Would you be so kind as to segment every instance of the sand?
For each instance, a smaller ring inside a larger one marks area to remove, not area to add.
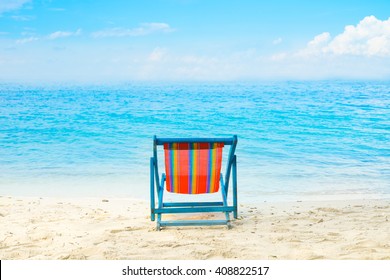
[[[159,232],[155,230],[155,223],[150,221],[148,202],[127,198],[24,198],[2,196],[0,200],[0,259],[92,259],[96,260],[111,259],[198,259],[259,259],[288,260],[329,259],[333,260],[348,259],[373,259],[377,260],[390,259],[390,200],[335,201],[274,203],[264,202],[254,205],[240,205],[239,219],[233,221],[231,230],[223,226],[207,227],[170,227]],[[192,218],[205,218],[208,214],[202,214]]]

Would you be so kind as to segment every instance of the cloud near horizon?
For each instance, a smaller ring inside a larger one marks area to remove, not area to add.
[[[333,36],[328,32],[320,33],[306,43],[306,47],[301,49],[287,49],[283,52],[266,53],[261,49],[240,47],[229,51],[202,50],[167,44],[165,41],[158,45],[143,45],[143,48],[127,48],[125,42],[119,41],[107,47],[105,43],[96,43],[95,38],[133,37],[174,31],[167,23],[148,23],[132,29],[112,28],[88,34],[92,45],[73,45],[67,50],[60,52],[53,50],[52,44],[45,44],[49,41],[78,35],[82,35],[81,30],[69,31],[60,30],[40,37],[33,32],[16,41],[18,45],[38,42],[39,46],[32,57],[25,51],[29,46],[21,47],[3,54],[0,70],[3,79],[16,79],[24,75],[24,79],[39,80],[107,81],[149,80],[178,81],[182,80],[199,81],[263,80],[268,79],[357,79],[390,79],[390,20],[380,20],[373,16],[367,16],[355,25],[346,25],[342,33]],[[273,46],[281,44],[277,49],[284,48],[284,40],[277,38],[271,42]]]
[[[16,44],[24,44],[36,41],[40,40],[39,39],[39,38],[35,36],[32,36],[28,37],[16,40]]]
[[[94,32],[90,35],[94,38],[117,37],[129,37],[144,36],[150,34],[159,32],[164,33],[174,32],[174,29],[170,27],[168,23],[142,23],[139,27],[130,29],[122,28],[116,27],[118,28],[109,28]]]
[[[306,48],[298,50],[292,50],[266,55],[259,50],[251,49],[224,54],[204,55],[197,53],[177,53],[173,50],[156,48],[149,54],[147,62],[153,62],[153,64],[146,63],[142,77],[144,79],[156,77],[171,79],[178,77],[185,79],[213,80],[258,79],[331,79],[335,78],[358,79],[390,79],[390,18],[386,20],[380,20],[373,16],[366,16],[358,24],[345,26],[343,32],[333,37],[329,32],[324,32],[316,36],[308,42]],[[278,38],[273,41],[273,45],[282,43],[282,39]]]
[[[29,34],[31,33],[26,32],[27,35],[31,35],[31,36],[19,39],[18,39],[14,42],[19,45],[24,44],[25,44],[37,41],[44,39],[55,40],[60,38],[64,38],[73,36],[77,36],[81,35],[82,31],[80,28],[75,31],[76,32],[66,31],[57,31],[50,34],[45,37],[39,37],[35,35],[33,34],[35,33]]]
[[[81,34],[81,30],[80,28],[75,31],[76,32],[64,31],[57,31],[52,33],[48,35],[48,38],[52,40],[60,38],[68,37],[73,36],[79,36]]]
[[[307,45],[306,49],[300,51],[299,55],[342,55],[363,56],[372,57],[370,56],[389,57],[390,55],[390,17],[386,20],[380,20],[371,15],[364,18],[355,26],[351,25],[346,26],[343,33],[336,35],[333,39],[329,32],[324,32],[314,37]]]

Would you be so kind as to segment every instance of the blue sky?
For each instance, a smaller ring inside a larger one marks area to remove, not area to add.
[[[240,1],[196,0],[120,0],[105,1],[99,0],[76,1],[36,0],[0,0],[0,81],[11,82],[106,82],[139,81],[218,81],[301,79],[390,79],[390,1],[342,1],[277,1],[245,0]]]

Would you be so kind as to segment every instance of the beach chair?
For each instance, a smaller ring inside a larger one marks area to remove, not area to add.
[[[150,160],[150,193],[151,221],[155,221],[155,217],[157,214],[157,230],[167,226],[195,226],[218,225],[225,225],[230,229],[230,213],[232,212],[235,219],[237,218],[237,168],[235,151],[237,143],[237,135],[230,138],[159,138],[154,135],[153,144],[153,156]],[[224,213],[224,219],[218,220],[203,219],[199,220],[162,220],[162,214],[199,213],[204,213],[207,212],[220,212]],[[194,198],[195,195],[209,194],[220,192],[222,197],[216,201],[202,201],[198,195],[196,201],[164,202],[164,188],[168,192],[175,194],[182,194],[186,198]],[[163,146],[165,159],[164,163],[165,173],[159,175],[157,154],[158,150],[158,146]],[[226,171],[224,177],[221,172],[221,168],[223,155],[223,148],[227,145],[231,147],[227,156]],[[228,200],[230,177],[232,177],[232,205],[228,206]],[[155,196],[157,194],[157,207]]]

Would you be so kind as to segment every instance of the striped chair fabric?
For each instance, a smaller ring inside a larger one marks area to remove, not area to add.
[[[185,194],[197,194],[218,192],[221,168],[223,143],[164,143],[166,181],[166,188],[169,192]]]

